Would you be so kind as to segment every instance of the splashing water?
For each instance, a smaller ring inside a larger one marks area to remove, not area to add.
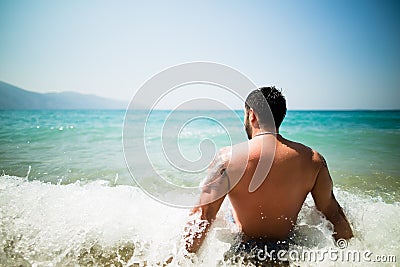
[[[187,255],[184,251],[183,232],[188,218],[189,210],[165,206],[144,194],[140,189],[134,186],[126,167],[122,151],[121,132],[124,111],[1,111],[0,116],[3,125],[0,129],[0,170],[3,174],[0,178],[0,266],[214,266],[221,264],[225,253],[237,237],[237,226],[232,222],[229,202],[225,201],[213,224],[203,245],[197,255]],[[372,112],[346,112],[290,111],[282,126],[282,136],[307,144],[322,153],[327,159],[336,188],[335,193],[353,228],[355,236],[342,251],[369,251],[376,255],[395,255],[398,262],[400,255],[400,231],[397,225],[400,212],[400,171],[398,146],[400,139],[400,111]],[[337,249],[332,238],[332,227],[315,208],[312,199],[308,197],[299,215],[294,234],[294,244],[289,248],[295,252]],[[225,132],[209,121],[196,121],[183,130],[179,140],[184,155],[192,159],[198,159],[198,144],[205,138],[212,138],[218,148],[229,145]],[[204,178],[204,172],[193,176],[183,175],[164,163],[160,147],[160,136],[156,134],[161,128],[166,112],[157,111],[154,125],[150,125],[149,140],[150,155],[157,169],[174,183],[191,186]],[[230,118],[225,111],[209,111],[209,115],[233,129],[232,138],[244,141],[246,137],[241,124]],[[366,266],[365,262],[300,260],[290,260],[292,266]],[[193,197],[170,191],[159,194],[170,194],[169,198],[183,199]],[[368,266],[382,266],[378,263],[368,263]],[[192,116],[198,116],[200,112],[192,111]],[[188,116],[186,111],[181,114],[182,118]],[[145,175],[147,170],[136,170]],[[177,116],[176,126],[181,125]],[[386,265],[393,266],[397,263],[393,262]],[[166,136],[173,135],[166,131]]]
[[[122,185],[110,187],[108,182],[98,181],[82,184],[78,182],[66,185],[58,185],[4,175],[0,179],[0,266],[49,266],[64,265],[99,266],[109,265],[120,266],[174,266],[178,265],[213,266],[222,263],[224,252],[228,250],[236,235],[237,229],[230,219],[229,203],[225,201],[199,253],[195,256],[184,253],[183,230],[188,218],[188,211],[163,205],[153,200],[136,187]],[[348,249],[368,250],[377,255],[390,254],[399,257],[400,245],[400,233],[396,219],[400,211],[399,203],[388,204],[378,198],[361,197],[342,190],[336,190],[338,200],[342,205],[354,229],[355,237],[348,243]],[[294,235],[295,244],[292,249],[299,251],[303,249],[317,249],[321,250],[335,247],[331,236],[332,232],[330,223],[325,220],[315,208],[312,199],[308,197],[300,213]],[[300,265],[319,266],[323,264],[330,266],[342,266],[343,262],[304,262]]]

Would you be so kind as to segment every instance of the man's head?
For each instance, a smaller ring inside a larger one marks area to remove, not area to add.
[[[257,127],[264,130],[272,130],[279,131],[279,128],[285,116],[287,111],[285,98],[280,91],[273,86],[271,87],[263,87],[255,90],[250,93],[247,97],[245,104],[245,127],[249,140],[252,137],[253,127]],[[272,123],[271,112],[274,122],[274,126]],[[253,118],[254,123],[251,122]]]

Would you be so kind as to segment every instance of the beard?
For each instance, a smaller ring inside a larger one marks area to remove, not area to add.
[[[245,120],[245,130],[247,134],[248,139],[251,140],[252,138],[252,129],[249,122],[248,117],[249,117],[248,114]]]

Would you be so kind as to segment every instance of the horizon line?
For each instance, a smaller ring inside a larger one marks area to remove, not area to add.
[[[59,108],[61,109],[56,108],[50,109],[46,108],[40,109],[0,109],[0,111],[127,111],[128,109],[116,108],[92,108],[94,109],[88,108]],[[303,111],[308,112],[312,111],[323,112],[341,112],[370,111],[374,111],[378,112],[383,111],[400,111],[400,109],[394,108],[371,109],[363,108],[349,109],[345,108],[341,109],[315,109],[311,108],[309,109],[287,109],[287,111],[298,111],[302,112]],[[243,109],[152,109],[152,111],[178,111],[182,112],[189,111],[243,111]],[[151,111],[148,109],[139,108],[135,109],[131,109],[129,110],[136,111]]]

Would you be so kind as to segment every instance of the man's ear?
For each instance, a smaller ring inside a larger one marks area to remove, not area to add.
[[[248,112],[249,123],[250,122],[252,122],[256,119],[255,116],[254,112],[252,108],[250,108]]]
[[[249,110],[249,120],[250,124],[257,128],[259,127],[258,121],[255,113],[253,109],[251,107]]]

